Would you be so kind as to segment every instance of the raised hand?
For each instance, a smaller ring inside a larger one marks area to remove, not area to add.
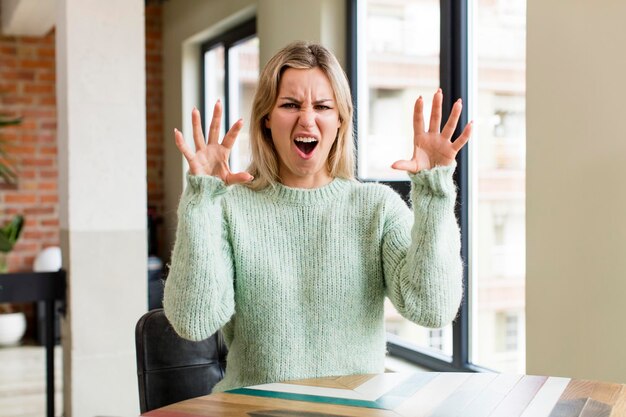
[[[175,141],[178,148],[189,163],[189,170],[192,175],[208,175],[220,178],[228,185],[252,181],[253,177],[248,172],[232,173],[229,168],[228,160],[231,149],[243,125],[242,119],[238,120],[225,135],[221,143],[219,143],[219,135],[221,123],[222,109],[221,101],[218,101],[215,105],[209,130],[208,141],[205,143],[200,114],[196,107],[192,112],[192,121],[195,152],[187,145],[181,132],[175,129]]]
[[[399,160],[390,166],[394,169],[415,173],[425,169],[430,169],[436,166],[447,166],[453,164],[457,154],[470,138],[472,127],[472,122],[468,123],[459,137],[453,143],[451,139],[462,111],[462,103],[460,99],[455,102],[449,117],[442,131],[440,132],[443,96],[442,90],[438,89],[433,98],[430,122],[428,131],[424,131],[423,100],[421,96],[415,102],[413,119],[414,135],[414,148],[413,157],[409,160]]]

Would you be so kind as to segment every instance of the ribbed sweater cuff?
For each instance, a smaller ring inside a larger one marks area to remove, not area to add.
[[[437,166],[427,170],[423,170],[413,174],[408,174],[413,184],[416,191],[425,192],[439,196],[445,196],[457,193],[453,178],[453,174],[456,168],[456,163],[448,166]]]
[[[195,194],[201,194],[209,197],[213,197],[221,195],[227,192],[227,185],[220,179],[214,176],[202,175],[193,175],[187,172],[187,183],[191,191]]]

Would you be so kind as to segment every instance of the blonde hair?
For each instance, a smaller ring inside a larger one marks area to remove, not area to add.
[[[258,190],[280,182],[279,171],[279,157],[274,146],[270,130],[265,125],[265,121],[275,105],[282,75],[287,68],[302,69],[320,68],[329,79],[335,98],[341,124],[339,128],[337,137],[329,153],[327,164],[331,177],[353,179],[355,162],[353,138],[353,109],[350,89],[345,73],[332,53],[321,45],[309,42],[297,41],[286,46],[271,58],[261,73],[258,86],[254,97],[251,116],[250,139],[252,158],[248,171],[255,179],[246,186]]]

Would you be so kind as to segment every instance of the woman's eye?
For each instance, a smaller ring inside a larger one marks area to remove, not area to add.
[[[294,103],[284,103],[279,107],[289,109],[293,109],[297,108],[297,105]]]
[[[331,108],[331,107],[324,105],[317,105],[315,108],[318,110],[330,110]]]

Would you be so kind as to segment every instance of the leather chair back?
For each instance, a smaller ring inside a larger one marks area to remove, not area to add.
[[[140,404],[140,409],[142,413],[190,398],[210,394],[215,384],[223,378],[226,365],[227,350],[220,330],[206,340],[197,342],[186,340],[177,335],[165,316],[163,309],[155,309],[144,314],[137,323],[135,331]]]

